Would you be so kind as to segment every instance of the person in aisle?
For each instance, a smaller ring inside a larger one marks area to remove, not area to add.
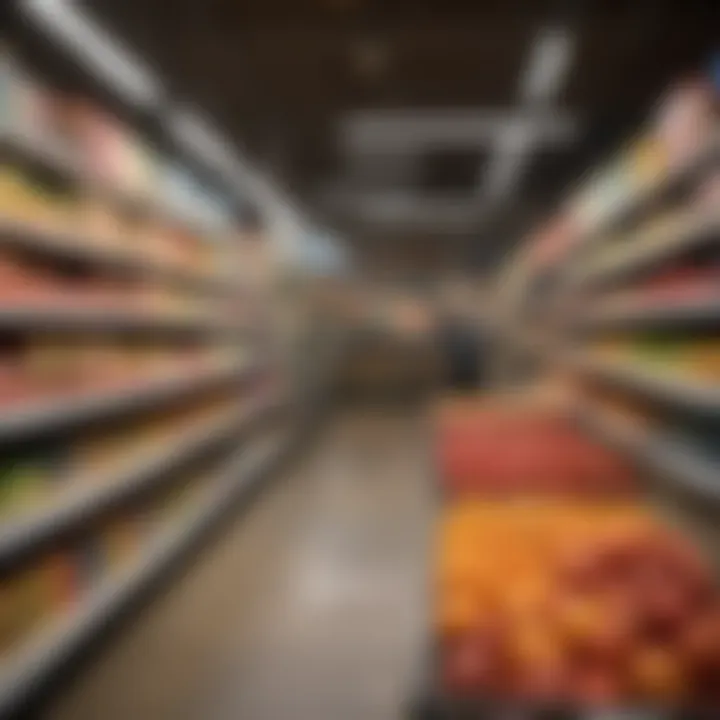
[[[441,380],[443,387],[462,392],[472,391],[481,388],[487,382],[487,364],[481,326],[478,319],[472,311],[474,301],[462,286],[452,284],[441,292],[438,315],[436,323],[436,336],[440,361]]]

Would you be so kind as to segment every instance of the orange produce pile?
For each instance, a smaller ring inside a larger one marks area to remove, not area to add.
[[[615,705],[632,701],[672,703],[720,701],[720,596],[709,569],[688,541],[633,505],[519,501],[487,502],[467,500],[447,506],[442,522],[436,565],[436,626],[444,688],[455,694],[510,696],[536,701],[564,701],[587,705]]]

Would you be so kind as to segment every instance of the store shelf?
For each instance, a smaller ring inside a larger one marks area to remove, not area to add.
[[[624,361],[606,361],[580,356],[572,356],[568,361],[571,367],[586,374],[668,404],[703,413],[720,413],[720,384],[713,384],[708,381],[703,382],[679,375],[673,376],[668,373],[653,372],[651,367],[644,367],[640,364]]]
[[[196,457],[267,418],[280,404],[266,401],[254,403],[240,412],[235,412],[173,438],[162,447],[151,452],[121,469],[109,474],[105,479],[94,479],[92,483],[79,483],[78,487],[42,510],[3,525],[0,529],[0,573],[38,549],[45,546],[48,542],[152,488],[174,471],[182,467]]]
[[[660,432],[637,428],[632,431],[627,424],[618,422],[611,417],[609,413],[585,406],[578,413],[581,423],[597,436],[612,446],[622,451],[656,475],[667,478],[677,488],[702,500],[720,504],[720,465],[685,443],[681,439],[668,436]]]
[[[125,387],[90,397],[78,399],[31,403],[17,408],[6,408],[0,415],[0,443],[7,443],[61,429],[66,429],[88,422],[155,407],[159,404],[192,395],[233,381],[251,377],[254,370],[250,367],[230,368],[226,366],[219,369],[198,374],[188,374],[167,379],[149,381],[132,388]]]
[[[200,222],[184,214],[179,208],[170,207],[159,198],[149,193],[123,188],[94,177],[83,168],[70,148],[43,137],[32,137],[17,131],[6,131],[0,131],[0,151],[24,159],[32,164],[40,166],[52,172],[83,189],[90,194],[103,196],[120,207],[132,208],[203,234],[209,231]]]
[[[596,329],[650,325],[666,325],[678,323],[706,323],[716,321],[720,322],[720,294],[707,295],[684,298],[670,298],[658,301],[639,298],[603,304],[579,319],[578,326]]]
[[[705,457],[698,451],[688,447],[677,439],[666,437],[652,437],[642,449],[647,463],[656,472],[672,479],[678,486],[703,500],[720,503],[720,465]]]
[[[15,155],[23,158],[34,164],[38,165],[54,172],[69,180],[76,182],[81,180],[80,168],[73,154],[58,143],[50,141],[44,137],[34,137],[16,130],[12,131],[5,129],[0,133],[0,149],[3,153]]]
[[[671,169],[657,175],[654,181],[625,194],[623,201],[617,205],[613,212],[601,220],[598,225],[587,233],[587,240],[594,243],[603,238],[626,219],[659,199],[671,190],[704,170],[713,166],[720,158],[720,135],[717,131],[712,133],[700,147],[683,162]]]
[[[107,332],[118,333],[176,333],[210,335],[241,335],[248,330],[241,326],[223,325],[212,319],[175,313],[157,314],[134,312],[118,312],[114,310],[90,309],[82,309],[42,306],[39,302],[36,306],[30,306],[0,309],[0,331],[35,331],[99,333]]]
[[[571,268],[568,275],[569,283],[575,287],[582,285],[597,285],[638,271],[712,241],[720,241],[720,214],[716,210],[707,212],[693,211],[666,221],[661,225],[639,230],[627,236],[626,240],[615,240],[617,246],[608,253],[607,249],[594,260]]]
[[[214,488],[210,495],[185,518],[175,522],[158,536],[140,562],[102,583],[94,593],[73,612],[67,616],[59,618],[36,638],[0,666],[0,717],[8,717],[22,709],[54,674],[74,658],[114,619],[200,539],[207,530],[245,493],[249,493],[276,465],[287,449],[284,439],[267,449],[262,447],[259,452],[243,449],[234,454],[213,482]]]
[[[149,279],[160,279],[170,283],[190,286],[220,293],[229,293],[235,285],[230,278],[205,275],[143,256],[139,252],[125,250],[115,245],[98,243],[96,239],[80,232],[57,230],[51,229],[25,221],[16,220],[0,215],[0,243],[64,259],[93,264],[117,271],[138,273]]]

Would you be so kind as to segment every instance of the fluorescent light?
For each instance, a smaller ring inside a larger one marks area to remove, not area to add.
[[[528,156],[538,142],[537,130],[530,124],[519,122],[510,124],[498,138],[495,148],[483,177],[482,188],[488,199],[495,200],[508,195],[516,183],[522,169],[528,160]]]
[[[398,223],[403,224],[471,225],[481,219],[486,208],[474,198],[464,199],[448,198],[415,194],[404,191],[378,193],[366,193],[348,197],[347,210],[357,218],[368,222],[390,224]]]
[[[169,119],[170,132],[179,143],[185,146],[194,154],[205,160],[208,165],[226,174],[236,174],[239,167],[239,162],[234,156],[232,144],[224,138],[204,119],[193,112],[182,110],[171,115]]]
[[[497,200],[507,197],[515,187],[530,156],[538,147],[568,142],[575,134],[577,127],[576,122],[569,116],[547,107],[538,109],[544,110],[543,115],[537,115],[537,105],[548,103],[554,99],[566,77],[571,62],[575,44],[574,37],[567,28],[547,27],[538,32],[531,47],[529,60],[521,78],[520,89],[520,107],[505,129],[498,131],[494,151],[485,172],[481,174],[479,188],[491,200]]]
[[[136,105],[147,106],[159,101],[161,85],[144,63],[135,57],[116,39],[88,16],[86,12],[78,8],[69,0],[25,0],[23,7],[32,17],[63,42],[78,57],[87,64],[90,70],[122,95],[124,99]]]
[[[565,133],[567,128],[573,125],[572,117],[555,109],[543,108],[521,107],[517,109],[489,109],[471,110],[461,109],[437,111],[433,110],[391,111],[366,111],[350,114],[343,120],[340,131],[340,139],[346,151],[359,154],[385,156],[417,153],[420,149],[449,147],[482,146],[492,142],[506,131],[509,125],[519,122],[533,125],[541,137]]]
[[[556,95],[569,69],[575,45],[574,38],[570,31],[564,28],[553,27],[543,29],[537,34],[530,52],[530,57],[521,84],[521,99],[528,103],[548,101]]]

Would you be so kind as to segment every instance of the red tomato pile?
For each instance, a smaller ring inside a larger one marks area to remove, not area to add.
[[[444,488],[452,494],[478,494],[483,496],[521,493],[531,493],[585,496],[619,495],[631,492],[634,485],[634,475],[630,467],[619,456],[560,418],[535,412],[523,413],[492,407],[485,409],[480,406],[473,412],[467,407],[454,413],[446,411],[440,415],[437,430],[437,458],[439,475]]]

